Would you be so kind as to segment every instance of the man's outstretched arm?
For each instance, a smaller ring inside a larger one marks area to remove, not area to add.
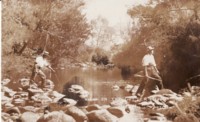
[[[46,66],[52,71],[55,72],[55,71],[50,65]]]

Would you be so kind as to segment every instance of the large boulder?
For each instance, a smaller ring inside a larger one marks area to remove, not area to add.
[[[29,97],[33,96],[37,94],[44,93],[44,91],[40,88],[38,88],[38,87],[34,85],[30,85],[29,89],[28,87]]]
[[[66,114],[62,111],[55,111],[45,114],[38,119],[37,122],[76,122],[73,117],[70,116]]]
[[[13,107],[8,108],[6,111],[6,113],[12,114],[15,113],[20,115],[21,113],[21,112],[18,107],[13,106]]]
[[[90,105],[86,107],[86,110],[89,112],[95,110],[99,110],[103,108],[101,106],[97,104],[92,104],[94,105]]]
[[[77,101],[76,101],[72,99],[67,98],[63,98],[63,101],[66,105],[73,106],[77,104]]]
[[[111,107],[107,109],[109,112],[119,118],[123,116],[125,116],[123,115],[127,112],[125,112],[125,108],[123,107]]]
[[[18,97],[22,98],[20,99],[28,100],[29,93],[27,92],[19,91],[21,92],[17,92],[14,96],[13,95],[14,99]]]
[[[10,97],[11,97],[16,94],[16,91],[14,91],[11,89],[5,86],[2,86],[1,89],[1,93],[2,91],[3,95]]]
[[[102,109],[104,110],[98,110],[89,112],[87,115],[87,116],[89,120],[89,122],[117,122],[118,118],[107,111],[108,110]]]
[[[126,92],[131,92],[131,90],[132,90],[134,86],[129,84],[127,84],[124,88]]]
[[[26,100],[19,98],[15,98],[17,99],[13,99],[12,103],[17,106],[24,106],[26,104]]]
[[[18,92],[13,96],[13,100],[12,103],[16,105],[21,105],[21,106],[25,105],[27,100],[28,100],[28,96],[29,96],[28,92]]]
[[[84,122],[88,120],[88,119],[85,113],[80,109],[75,106],[71,106],[67,107],[67,109],[65,111],[65,113],[71,116],[78,122]]]
[[[21,112],[18,107],[13,107],[9,108],[7,111],[6,109],[6,113],[8,113],[9,114],[11,119],[14,121],[19,121],[21,114]]]
[[[193,94],[194,94],[198,96],[200,96],[200,86],[193,86],[191,87],[192,93]]]
[[[147,100],[151,101],[156,100],[158,100],[162,102],[166,102],[169,98],[159,94],[154,94],[156,95],[152,95],[147,98]]]
[[[84,83],[82,79],[80,77],[74,76],[76,77],[72,78],[72,80],[68,82],[64,85],[63,94],[67,95],[66,96],[66,98],[70,98],[73,99],[77,101],[77,105],[79,106],[83,106],[87,105],[87,100],[89,96],[89,92],[83,88]]]
[[[78,85],[71,85],[68,89],[67,95],[66,93],[65,96],[66,94],[65,98],[69,98],[73,99],[77,101],[77,105],[80,106],[88,105],[87,104],[87,99],[89,96],[89,92],[85,90],[82,86]]]
[[[143,117],[139,115],[135,114],[125,114],[123,117],[119,118],[120,119],[116,122],[144,122]],[[156,122],[157,122],[157,121],[156,120]]]
[[[134,95],[132,96],[126,96],[125,99],[130,103],[136,103],[138,101],[138,97]]]
[[[37,112],[42,109],[42,108],[31,106],[25,106],[20,109],[22,112]]]
[[[22,121],[20,122],[37,122],[37,121],[40,117],[40,115],[36,113],[30,112],[24,112],[21,116],[20,120]]]
[[[11,108],[15,106],[14,105],[8,102],[9,103],[4,103],[6,104],[2,105],[2,111],[6,111]]]
[[[71,85],[70,89],[69,87],[68,90],[69,92],[73,94],[79,95],[80,98],[85,99],[89,97],[89,92],[85,90],[82,86],[78,85]]]
[[[4,86],[8,84],[8,82],[9,84],[11,80],[9,79],[4,79],[1,81],[1,85]]]
[[[154,102],[150,101],[143,101],[139,103],[138,102],[138,106],[144,107],[153,108],[155,106]]]
[[[125,109],[126,111],[126,113],[124,113],[124,114],[121,118],[120,117],[118,122],[143,122],[144,121],[143,118],[144,120],[143,110],[141,110],[141,108],[135,105],[127,105]],[[127,108],[128,106],[129,111],[126,110]]]
[[[168,98],[164,96],[159,94],[154,94],[156,95],[152,95],[147,98],[147,101],[152,101],[154,103],[155,107],[164,108],[168,108],[168,105],[166,105],[166,100],[167,102]]]
[[[128,104],[127,100],[120,98],[115,98],[110,104],[112,107],[125,106]]]
[[[52,102],[52,100],[47,94],[43,93],[40,93],[36,94],[30,98],[34,101],[35,105],[36,104],[40,106],[40,105],[43,106],[47,105]]]
[[[108,105],[102,105],[101,107],[102,109],[106,109],[112,106]]]
[[[180,95],[176,93],[169,89],[163,89],[159,91],[155,94],[159,95],[163,95],[161,96],[168,98],[166,99],[171,99],[175,101],[178,101],[179,102],[183,100],[183,96]]]
[[[163,89],[159,90],[156,94],[164,95],[167,94],[176,94],[176,93],[169,89]]]
[[[10,114],[2,112],[1,115],[1,122],[13,122],[13,120],[11,118]]]
[[[2,95],[1,98],[1,104],[3,105],[7,103],[11,103],[13,99],[14,98],[10,98],[6,96]]]
[[[152,122],[156,121],[161,122],[166,122],[167,120],[167,119],[163,114],[159,113],[150,113],[149,116],[148,122]]]
[[[51,103],[47,105],[49,106],[47,107],[49,107],[51,111],[65,111],[67,107],[68,106],[62,105],[60,105],[56,103]]]
[[[170,103],[174,102],[173,103],[181,102],[183,100],[183,96],[180,95],[175,93],[172,91],[168,89],[164,89],[160,90],[154,94],[149,96],[144,99],[145,100],[141,102],[137,105],[144,107],[157,108],[163,108],[165,109],[171,107],[169,106],[173,106],[175,105]]]
[[[44,84],[44,86],[43,90],[46,91],[53,91],[55,84],[54,86],[54,82],[48,79],[47,79]]]
[[[52,100],[53,103],[57,103],[60,99],[64,97],[65,95],[60,93],[56,91],[52,91],[51,93],[50,91],[48,95],[51,99],[52,97],[53,102]]]
[[[24,78],[23,78],[19,80],[20,88],[21,86],[22,90],[27,91],[30,85],[30,79]]]
[[[115,91],[117,91],[121,88],[119,86],[115,84],[115,85],[112,86],[112,90]]]
[[[78,85],[83,86],[84,84],[83,80],[79,77],[77,76],[74,77],[64,85],[63,89],[63,93],[66,94],[68,93],[68,88],[70,88],[72,84],[73,85]]]

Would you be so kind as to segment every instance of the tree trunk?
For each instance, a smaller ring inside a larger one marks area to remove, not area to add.
[[[19,51],[18,54],[21,55],[27,46],[28,43],[26,42],[24,42],[22,47]]]

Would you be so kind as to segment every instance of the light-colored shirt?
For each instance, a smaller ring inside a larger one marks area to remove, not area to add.
[[[38,65],[39,66],[42,68],[43,68],[49,65],[48,61],[41,56],[39,56],[36,58],[36,62]]]
[[[143,58],[142,62],[142,66],[151,66],[149,65],[153,66],[156,66],[155,60],[153,55],[151,54],[146,54]]]

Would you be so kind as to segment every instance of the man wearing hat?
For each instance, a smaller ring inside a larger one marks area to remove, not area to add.
[[[149,52],[143,57],[142,62],[142,66],[144,67],[144,71],[145,79],[141,82],[140,86],[137,91],[136,94],[138,96],[140,96],[142,93],[142,98],[143,96],[147,96],[151,93],[144,93],[146,89],[151,89],[148,87],[154,87],[155,89],[156,85],[157,85],[159,89],[163,89],[163,85],[161,77],[159,76],[159,72],[156,66],[156,63],[154,57],[154,48],[152,46],[148,46],[147,48],[147,52]]]
[[[46,51],[44,51],[41,55],[37,56],[35,62],[31,78],[31,82],[34,83],[36,82],[34,81],[37,75],[39,75],[39,76],[42,80],[42,85],[44,85],[46,80],[46,77],[45,72],[44,74],[42,70],[45,68],[47,68],[54,72],[55,72],[50,65],[50,64],[47,60],[48,55],[49,57],[49,53]]]

